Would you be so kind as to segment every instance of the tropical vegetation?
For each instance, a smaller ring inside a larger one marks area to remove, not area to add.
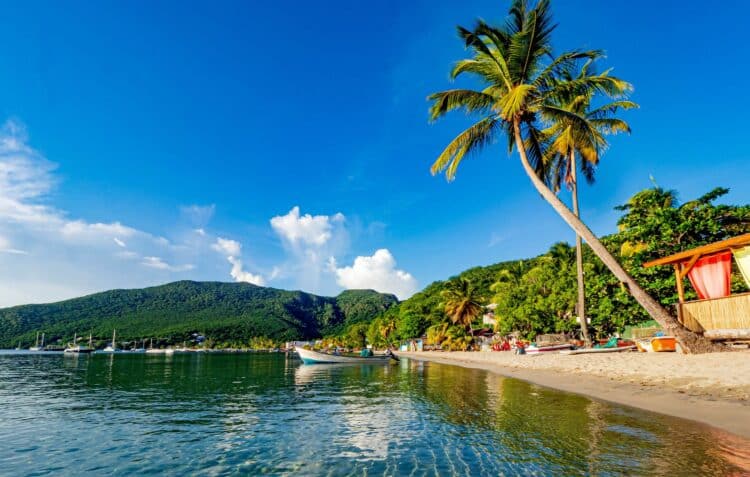
[[[472,300],[482,305],[495,304],[496,331],[502,334],[518,332],[522,338],[531,339],[542,333],[567,333],[576,336],[579,329],[575,311],[577,296],[575,249],[566,243],[556,243],[544,254],[528,259],[505,262],[485,267],[475,267],[445,281],[434,282],[412,297],[390,308],[372,321],[366,334],[368,342],[379,347],[396,344],[405,340],[425,336],[429,343],[447,349],[466,349],[471,343],[469,329],[485,326],[473,312],[471,321],[451,319],[452,311],[460,308],[446,307],[446,298],[456,296],[456,290],[471,290]],[[642,264],[650,260],[691,248],[750,232],[750,205],[729,205],[716,203],[729,192],[724,188],[716,188],[697,198],[679,202],[677,192],[654,186],[637,193],[624,204],[615,208],[622,213],[618,221],[618,232],[600,239],[608,250],[622,262],[628,273],[646,285],[646,290],[666,308],[671,308],[677,301],[674,272],[668,267],[643,268]],[[591,335],[596,338],[605,338],[630,326],[650,321],[650,316],[588,246],[583,246],[583,265],[587,279],[585,283]],[[733,292],[748,290],[737,269],[733,273]],[[696,299],[695,291],[686,283],[687,299]]]
[[[550,138],[543,133],[545,129],[559,125],[558,129],[563,130],[570,124],[576,124],[582,130],[590,130],[591,121],[561,105],[568,104],[570,98],[604,93],[607,97],[619,97],[630,85],[605,73],[594,75],[581,70],[603,55],[597,50],[571,50],[555,56],[552,46],[552,34],[555,28],[548,0],[540,0],[534,4],[526,0],[513,0],[506,23],[500,26],[493,26],[480,19],[472,29],[458,27],[458,32],[470,53],[470,57],[457,62],[451,72],[452,79],[468,74],[481,84],[480,89],[452,89],[431,95],[431,117],[434,121],[452,111],[461,110],[479,117],[478,121],[453,139],[432,165],[433,175],[443,171],[449,180],[453,179],[461,162],[468,154],[475,153],[495,142],[502,134],[506,137],[509,151],[516,151],[525,172],[538,192],[576,233],[585,240],[592,251],[623,285],[648,314],[678,339],[686,352],[698,352],[712,349],[710,342],[681,326],[672,315],[633,278],[602,242],[557,195],[546,180],[549,170],[547,161]]]
[[[154,338],[155,347],[194,341],[197,336],[205,336],[207,347],[257,347],[262,343],[318,338],[327,334],[335,334],[352,325],[368,322],[398,302],[395,296],[367,290],[348,290],[335,297],[323,297],[298,291],[288,291],[257,286],[245,283],[227,283],[182,281],[150,288],[127,290],[114,290],[52,304],[26,305],[0,309],[0,347],[15,346],[20,342],[28,346],[33,343],[37,332],[44,332],[48,343],[68,342],[76,332],[79,337],[91,334],[100,342],[105,342],[116,328],[118,341],[124,342]]]

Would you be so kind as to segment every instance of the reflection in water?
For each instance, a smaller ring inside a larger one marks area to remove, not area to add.
[[[48,473],[188,474],[415,475],[497,475],[502,474],[593,475],[739,474],[750,471],[749,441],[693,423],[590,400],[580,396],[561,393],[481,371],[405,360],[389,366],[337,365],[304,366],[283,354],[96,355],[71,357],[25,354],[0,356],[0,469],[7,474]]]

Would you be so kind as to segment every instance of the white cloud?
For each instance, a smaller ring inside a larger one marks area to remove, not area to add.
[[[270,222],[272,227],[280,237],[290,243],[295,245],[299,243],[316,246],[321,246],[325,244],[331,239],[332,233],[332,223],[336,222],[339,223],[344,221],[345,217],[340,213],[330,216],[322,215],[314,216],[307,214],[300,216],[300,208],[296,205],[286,215],[273,217]]]
[[[191,270],[195,267],[191,264],[175,266],[169,264],[159,257],[151,256],[143,257],[142,264],[147,267],[163,270],[178,272],[182,272]]]
[[[13,254],[20,255],[24,255],[28,253],[23,250],[12,248],[12,245],[8,239],[0,235],[0,252],[3,253]]]
[[[230,256],[226,259],[233,265],[230,271],[230,275],[234,278],[236,282],[245,282],[261,286],[265,286],[265,279],[260,275],[253,274],[244,270],[242,261],[236,257]]]
[[[265,285],[265,280],[261,275],[252,273],[244,270],[243,263],[240,257],[241,253],[241,243],[237,241],[220,237],[217,237],[216,242],[211,245],[211,248],[225,256],[227,260],[232,266],[230,272],[230,276],[237,282],[246,282],[261,286]]]
[[[341,268],[337,268],[335,260],[329,261],[329,265],[335,273],[338,285],[348,289],[373,289],[379,292],[395,294],[401,300],[408,298],[418,290],[417,280],[410,274],[402,270],[396,269],[396,261],[388,249],[379,249],[371,256],[360,256],[355,259],[353,265]]]
[[[112,288],[129,288],[156,285],[172,279],[184,278],[184,272],[196,270],[196,262],[209,269],[209,261],[215,263],[216,259],[204,241],[174,243],[168,239],[114,220],[88,221],[83,217],[71,217],[69,213],[55,206],[52,193],[59,182],[55,174],[56,165],[30,146],[25,129],[18,121],[7,121],[0,129],[0,259],[0,291],[0,307],[32,302],[49,302]],[[210,218],[212,206],[192,210],[204,220]]]
[[[232,256],[241,256],[241,244],[234,240],[218,237],[215,243],[211,245],[211,248],[225,255]]]
[[[346,220],[344,214],[322,215],[301,214],[299,206],[295,206],[287,214],[273,217],[270,221],[272,228],[280,239],[287,254],[287,260],[276,268],[272,275],[276,278],[284,278],[288,286],[322,294],[332,294],[338,291],[334,278],[326,265],[329,258],[345,252],[349,243],[349,236],[345,224]]]

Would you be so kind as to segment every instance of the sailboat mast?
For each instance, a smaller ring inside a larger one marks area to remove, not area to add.
[[[43,348],[44,346],[45,337],[45,333],[42,333],[41,347]]]
[[[112,346],[113,352],[116,348],[115,340],[116,336],[116,330],[113,329]]]
[[[39,347],[39,332],[37,332],[36,335],[35,343],[35,347]]]

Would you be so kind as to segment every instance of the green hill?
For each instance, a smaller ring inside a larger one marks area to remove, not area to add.
[[[22,342],[26,346],[33,342],[36,332],[45,332],[48,343],[71,339],[73,334],[86,335],[91,334],[103,341],[116,329],[119,342],[152,337],[159,343],[180,343],[196,332],[218,343],[247,344],[252,337],[266,337],[277,341],[313,338],[335,333],[349,324],[370,320],[398,302],[395,296],[368,290],[350,290],[342,292],[338,297],[323,297],[299,291],[289,291],[257,286],[245,283],[230,283],[181,281],[155,287],[127,290],[113,290],[51,304],[25,305],[0,309],[0,347],[7,348]]]

